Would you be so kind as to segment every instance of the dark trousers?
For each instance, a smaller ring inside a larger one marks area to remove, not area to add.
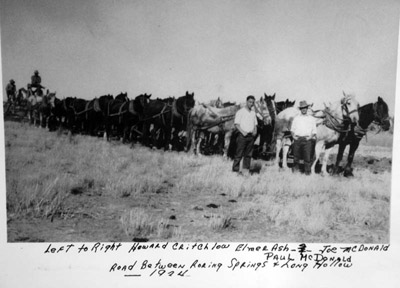
[[[236,172],[239,172],[241,159],[243,158],[243,168],[246,169],[250,169],[250,166],[253,149],[254,142],[255,140],[253,135],[251,134],[246,135],[248,136],[243,136],[239,131],[236,140],[236,150],[234,158],[232,170]]]
[[[313,150],[314,145],[313,144],[313,140],[307,140],[304,138],[300,138],[296,140],[295,140],[293,144],[293,152],[294,160],[293,171],[299,171],[299,163],[302,158],[304,161],[304,170],[305,174],[309,175],[311,172],[311,164],[313,153],[312,148]]]

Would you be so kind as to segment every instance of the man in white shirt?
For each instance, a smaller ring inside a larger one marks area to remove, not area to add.
[[[313,152],[312,150],[314,147],[313,142],[316,138],[317,131],[315,118],[307,114],[307,111],[309,106],[306,101],[301,101],[299,107],[301,113],[293,119],[291,127],[291,133],[294,140],[293,147],[294,163],[293,168],[293,172],[299,171],[299,162],[302,158],[304,161],[304,171],[306,175],[311,174],[311,164]]]
[[[255,112],[252,108],[254,106],[255,98],[256,97],[249,95],[246,100],[246,105],[237,112],[235,116],[234,124],[238,132],[236,140],[236,150],[232,170],[235,172],[239,172],[241,159],[243,158],[243,170],[244,174],[248,174],[249,172],[255,137],[257,130],[257,120]]]

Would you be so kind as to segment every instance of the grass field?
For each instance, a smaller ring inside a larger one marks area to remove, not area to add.
[[[252,164],[261,167],[260,173],[245,178],[230,172],[232,163],[219,156],[198,157],[185,153],[156,151],[137,145],[132,149],[118,142],[107,142],[102,139],[79,135],[73,136],[32,127],[25,123],[5,121],[5,133],[8,242],[53,241],[181,241],[313,242],[378,243],[389,242],[392,135],[388,133],[369,134],[367,141],[363,140],[354,160],[354,177],[350,179],[339,176],[307,176],[278,171],[267,162],[254,160]]]

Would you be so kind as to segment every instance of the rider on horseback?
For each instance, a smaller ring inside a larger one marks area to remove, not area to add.
[[[30,86],[28,83],[28,90],[32,91],[32,93],[38,95],[38,96],[42,96],[43,92],[42,91],[45,87],[41,85],[41,77],[39,76],[39,72],[40,71],[36,70],[34,71],[34,75],[31,76],[31,82]],[[36,88],[35,89],[33,92],[32,88]]]

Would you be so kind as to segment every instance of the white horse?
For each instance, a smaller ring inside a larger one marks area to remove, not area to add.
[[[315,152],[316,158],[311,168],[313,174],[315,171],[315,166],[319,158],[321,153],[325,151],[322,167],[322,173],[326,171],[327,161],[332,148],[337,142],[341,133],[344,133],[353,124],[358,123],[359,116],[358,113],[359,104],[353,95],[346,95],[343,91],[344,97],[339,101],[331,104],[323,110],[314,111],[309,108],[308,113],[314,116],[317,126],[317,138]],[[293,118],[300,114],[300,109],[293,107],[291,107],[284,110],[278,114],[276,119],[275,134],[277,140],[276,145],[276,153],[275,166],[279,166],[279,151],[283,148],[282,168],[287,168],[287,154],[291,144],[290,130]]]
[[[240,105],[236,105],[223,108],[210,107],[209,105],[197,105],[190,110],[187,129],[187,145],[186,150],[187,152],[192,144],[193,153],[201,154],[200,149],[202,138],[199,132],[208,132],[216,134],[224,133],[224,156],[227,156],[230,139],[234,130],[234,120],[236,113],[240,108]]]
[[[317,139],[315,149],[315,159],[311,167],[312,173],[314,173],[316,164],[318,161],[322,152],[325,152],[322,163],[321,174],[325,174],[326,170],[328,159],[334,145],[338,144],[338,140],[341,133],[346,133],[350,131],[353,125],[357,125],[359,120],[359,112],[358,114],[359,104],[353,95],[346,95],[343,91],[344,97],[340,102],[333,103],[323,111],[324,115],[324,121],[319,125],[317,125]]]

